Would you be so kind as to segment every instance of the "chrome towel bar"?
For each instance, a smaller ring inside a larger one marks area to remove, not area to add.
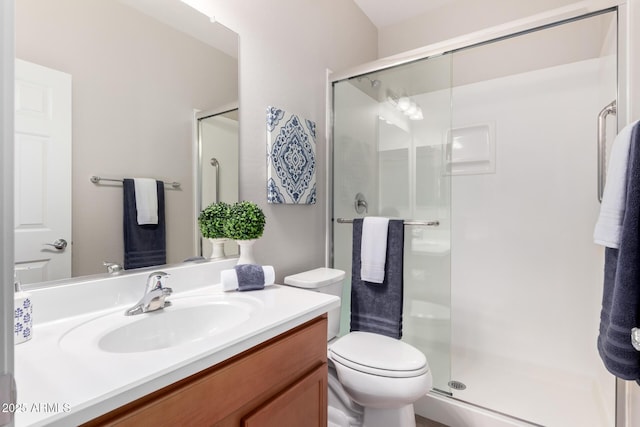
[[[438,220],[429,221],[423,220],[404,220],[404,225],[417,226],[439,226],[440,224]],[[345,224],[349,223],[353,223],[354,219],[337,218],[336,221],[338,223]]]
[[[90,176],[90,181],[95,184],[99,184],[101,180],[102,181],[118,182],[122,183],[124,179],[117,179],[105,178],[97,176]],[[175,189],[179,189],[182,185],[178,182],[173,181],[175,182],[164,182],[165,185],[170,186]]]
[[[602,202],[602,199],[604,190],[606,171],[606,119],[609,114],[617,115],[616,99],[602,109],[598,115],[598,122],[597,127],[598,131],[597,148],[598,155],[597,162],[597,172],[598,176],[597,189],[598,202]]]

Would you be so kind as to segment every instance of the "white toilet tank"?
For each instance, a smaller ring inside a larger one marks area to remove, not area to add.
[[[323,267],[288,276],[284,278],[284,284],[295,287],[342,297],[343,283],[345,275],[345,271]],[[328,334],[327,339],[330,340],[338,335],[340,327],[340,307],[328,311]]]

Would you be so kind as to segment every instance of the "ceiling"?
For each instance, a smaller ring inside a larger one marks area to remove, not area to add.
[[[238,38],[237,34],[220,24],[214,21],[188,4],[192,2],[185,0],[180,1],[174,0],[118,0],[122,3],[138,10],[152,17],[157,20],[189,35],[235,58],[238,58]]]
[[[217,23],[213,25],[209,18],[206,14],[197,12],[200,2],[196,0],[118,0],[121,2],[137,9],[153,17],[209,44],[232,56],[237,57],[238,48],[237,35]],[[413,17],[452,3],[454,0],[353,0],[378,29],[401,22]]]
[[[451,3],[453,0],[353,0],[358,6],[368,17],[378,29],[404,21],[414,16],[419,15],[447,4]]]

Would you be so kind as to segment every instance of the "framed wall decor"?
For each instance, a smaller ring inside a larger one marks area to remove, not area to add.
[[[313,121],[302,118],[295,114],[270,106],[267,110],[267,203],[278,204],[316,204],[316,125]]]

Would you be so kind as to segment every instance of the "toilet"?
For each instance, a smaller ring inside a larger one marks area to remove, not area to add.
[[[369,332],[351,332],[337,339],[340,327],[340,307],[328,312],[328,357],[329,361],[328,396],[328,426],[333,427],[415,427],[415,419],[413,403],[428,392],[432,386],[432,376],[425,355],[414,347],[397,339]],[[319,268],[285,277],[284,281],[286,285],[329,294],[341,297],[345,272],[340,270],[328,268]]]

